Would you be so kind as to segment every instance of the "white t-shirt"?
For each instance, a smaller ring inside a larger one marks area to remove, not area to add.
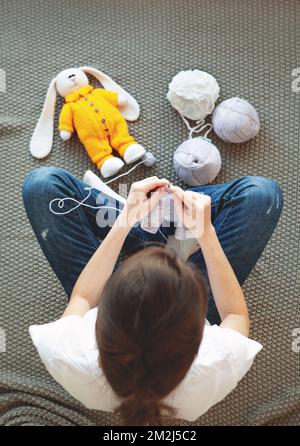
[[[84,317],[72,315],[43,325],[30,325],[29,331],[35,346],[45,366],[55,380],[86,407],[92,409],[113,412],[121,401],[110,386],[98,364],[98,351],[95,335],[95,326],[97,315],[97,307],[87,312]],[[204,328],[203,338],[196,356],[188,372],[180,383],[163,401],[177,409],[176,417],[190,421],[194,421],[211,407],[220,401],[235,388],[237,384],[250,368],[257,353],[262,349],[262,345],[229,328],[223,328],[207,323]]]

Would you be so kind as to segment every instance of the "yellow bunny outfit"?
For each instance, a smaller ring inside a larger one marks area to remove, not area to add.
[[[84,145],[91,160],[100,168],[106,159],[112,157],[112,147],[123,157],[126,149],[131,145],[137,143],[129,133],[126,121],[117,108],[118,93],[104,89],[94,88],[90,85],[86,85],[65,97],[65,103],[60,113],[58,130],[72,132],[76,130],[80,140]]]

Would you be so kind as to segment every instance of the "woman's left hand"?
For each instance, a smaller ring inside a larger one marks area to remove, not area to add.
[[[169,186],[170,182],[166,179],[159,179],[156,175],[133,183],[130,189],[128,197],[124,207],[119,217],[122,221],[122,223],[132,226],[147,216],[158,202],[164,192],[164,186]]]

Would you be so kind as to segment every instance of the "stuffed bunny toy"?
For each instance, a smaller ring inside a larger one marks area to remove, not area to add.
[[[50,83],[43,108],[30,142],[30,153],[37,158],[43,158],[50,153],[53,141],[53,126],[56,97],[56,91],[64,98],[65,102],[59,116],[59,129],[62,140],[67,141],[76,129],[80,140],[84,145],[92,162],[96,164],[104,178],[114,175],[123,167],[124,163],[120,157],[114,157],[111,149],[115,149],[127,164],[131,164],[144,156],[146,152],[145,148],[136,142],[134,138],[129,134],[126,120],[133,121],[138,118],[140,110],[137,101],[109,77],[100,71],[90,67],[64,69]],[[86,73],[91,74],[102,84],[103,88],[95,88],[90,85]]]

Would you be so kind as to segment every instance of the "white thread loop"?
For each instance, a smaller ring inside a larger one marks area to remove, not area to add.
[[[89,208],[96,209],[106,208],[107,209],[112,209],[116,210],[120,212],[120,210],[116,208],[108,206],[94,206],[86,204],[85,201],[90,197],[91,193],[91,189],[93,189],[93,187],[86,187],[85,190],[89,190],[89,192],[87,196],[80,203],[79,201],[75,199],[70,197],[62,198],[56,198],[50,201],[49,206],[50,211],[54,214],[57,215],[64,215],[69,213],[76,209],[82,205],[83,205]],[[76,206],[69,210],[64,212],[57,212],[52,209],[52,204],[56,202],[57,202],[57,204],[58,208],[63,209],[66,200],[72,201],[78,204]],[[103,184],[108,184],[122,177],[127,175],[140,165],[146,162],[147,162],[147,158],[146,158],[135,165],[128,171],[117,176],[109,180],[105,183]]]
[[[49,206],[50,211],[54,214],[59,215],[64,215],[69,213],[83,205],[86,207],[94,209],[102,209],[100,208],[112,209],[121,212],[121,210],[111,206],[102,206],[104,205],[97,206],[93,206],[86,203],[85,203],[88,198],[90,197],[92,188],[94,187],[87,187],[84,189],[89,190],[88,194],[81,202],[75,199],[70,197],[62,198],[56,198],[50,201]],[[52,209],[52,204],[57,201],[58,208],[63,209],[66,200],[71,201],[76,203],[78,204],[74,207],[66,211],[62,212],[57,212]]]
[[[205,124],[205,120],[200,120],[196,121],[196,125],[193,127],[191,127],[187,119],[180,113],[180,117],[181,116],[189,131],[189,139],[193,137],[193,133],[199,133],[203,131],[204,129],[208,127],[208,130],[205,132],[204,137],[207,138],[207,136],[210,132],[212,128],[212,124],[208,123]]]

